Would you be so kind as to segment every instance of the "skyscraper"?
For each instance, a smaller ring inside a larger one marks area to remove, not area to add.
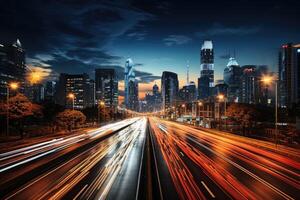
[[[25,50],[23,49],[21,44],[19,40],[17,38],[17,41],[12,44],[0,44],[0,99],[5,99],[7,94],[7,87],[10,82],[17,82],[19,83],[19,87],[18,91],[19,91],[23,92],[24,88],[25,76],[26,71],[25,60]]]
[[[205,40],[201,48],[200,59],[200,64],[201,62],[200,69],[200,77],[208,77],[209,79],[209,87],[213,87],[214,85],[214,55],[213,44],[211,40]]]
[[[65,106],[68,108],[72,108],[73,104],[72,100],[68,98],[69,93],[70,94],[74,94],[74,108],[77,109],[82,109],[84,108],[93,106],[95,103],[94,92],[95,94],[94,87],[94,81],[90,80],[88,75],[84,73],[85,74],[68,74],[62,73],[64,74],[60,74],[59,81],[57,85],[55,96],[56,102],[57,103],[61,105]]]
[[[95,72],[95,80],[96,100],[96,105],[97,103],[98,105],[99,101],[104,101],[106,107],[110,107],[111,108],[116,109],[118,105],[118,79],[117,81],[116,71],[113,69],[96,69]]]
[[[178,75],[175,73],[167,71],[164,71],[162,75],[161,81],[162,97],[163,105],[163,109],[166,109],[176,105],[176,101],[178,96]]]
[[[180,89],[179,94],[180,98],[185,102],[192,102],[196,100],[197,98],[197,92],[195,83],[192,81],[188,84],[187,84]]]
[[[300,96],[299,90],[300,84],[299,86],[300,80],[299,73],[300,59],[299,61],[300,48],[300,44],[296,45],[291,44],[293,43],[289,43],[282,46],[279,53],[279,70],[278,72],[279,86],[278,90],[279,94],[279,105],[282,107],[287,107],[291,106],[296,103],[299,102]]]
[[[227,97],[229,102],[239,102],[239,97],[240,81],[242,73],[242,69],[241,68],[237,62],[235,58],[231,57],[230,59],[229,57],[229,61],[226,68],[224,70],[224,75],[223,73],[224,79],[224,83],[228,85],[228,97]]]
[[[136,79],[135,78],[134,65],[132,59],[128,58],[125,63],[125,76],[124,80],[125,84],[125,104],[126,108],[133,110],[138,111],[139,104],[138,101],[138,83]]]
[[[209,77],[205,76],[198,78],[198,99],[201,100],[208,98],[210,94],[210,89],[209,84],[210,80]]]

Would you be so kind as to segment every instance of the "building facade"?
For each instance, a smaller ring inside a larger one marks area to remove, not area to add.
[[[209,87],[214,87],[214,54],[213,45],[212,41],[208,40],[205,40],[202,45],[201,49],[200,58],[200,77],[208,77],[209,79]]]
[[[12,44],[0,44],[0,99],[5,99],[7,95],[7,88],[9,83],[13,82],[17,82],[19,86],[18,91],[23,92],[24,92],[24,88],[26,72],[25,57],[25,51],[22,46],[19,40],[17,38],[17,41]]]
[[[97,104],[101,101],[105,101],[105,106],[115,110],[116,111],[118,104],[118,82],[116,72],[114,69],[96,69],[95,72],[95,78],[96,104]]]
[[[278,79],[278,83],[279,105],[282,107],[289,107],[298,102],[299,102],[300,96],[299,90],[300,85],[299,74],[300,68],[299,70],[300,62],[299,58],[300,54],[300,44],[295,45],[291,43],[289,43],[284,45],[280,48],[279,55],[279,64]]]
[[[164,110],[176,105],[176,103],[178,96],[178,75],[175,73],[167,71],[164,71],[162,74],[161,82],[162,98],[162,106]]]
[[[67,108],[72,108],[73,106],[73,100],[68,97],[69,93],[74,95],[74,109],[83,109],[87,107],[92,107],[95,103],[94,93],[95,95],[94,87],[95,89],[94,82],[90,80],[88,75],[84,73],[85,74],[67,74],[63,73],[61,74],[60,75],[59,80],[57,84],[55,96],[56,103],[64,106]]]
[[[224,77],[224,83],[228,85],[228,96],[227,98],[229,102],[240,102],[239,97],[240,81],[242,73],[242,69],[241,68],[237,62],[235,58],[231,57],[230,59],[229,57],[229,61],[225,69],[224,70],[223,79]]]

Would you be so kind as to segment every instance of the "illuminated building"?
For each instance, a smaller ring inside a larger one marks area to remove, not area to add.
[[[19,92],[23,92],[24,90],[25,75],[26,71],[25,60],[25,52],[19,40],[17,38],[17,41],[12,44],[0,44],[0,99],[5,99],[7,95],[7,85],[11,82],[18,82],[20,87],[18,89]]]
[[[205,40],[201,48],[200,59],[200,64],[201,62],[200,69],[200,77],[208,77],[209,79],[209,87],[213,87],[214,85],[214,54],[213,45],[212,41],[208,40]]]
[[[299,102],[300,96],[300,82],[299,78],[300,64],[300,44],[296,45],[291,44],[293,43],[289,43],[284,45],[280,48],[279,57],[279,69],[278,74],[279,86],[278,90],[279,98],[279,105],[282,107],[289,107],[298,102]]]
[[[162,99],[163,105],[163,109],[165,109],[170,108],[176,104],[176,102],[178,95],[178,75],[175,73],[167,71],[164,71],[162,75],[161,81]]]
[[[98,104],[98,102],[103,101],[105,102],[105,106],[114,109],[114,111],[116,111],[118,104],[118,82],[116,74],[116,71],[113,69],[96,69],[95,72],[95,82],[96,100],[96,104]]]
[[[62,73],[64,74],[60,74],[59,81],[58,80],[55,96],[56,103],[67,107],[68,108],[72,108],[73,105],[71,100],[67,98],[69,94],[73,94],[74,96],[74,108],[77,109],[83,109],[87,107],[92,107],[95,103],[94,92],[95,94],[94,87],[94,81],[90,80],[88,75],[84,73],[85,74],[68,74]]]
[[[126,108],[136,111],[138,111],[139,106],[138,95],[138,83],[136,79],[135,78],[134,65],[132,59],[128,58],[125,63],[125,75],[124,79],[125,85],[125,104]]]
[[[229,61],[226,68],[224,70],[224,75],[223,73],[224,79],[224,83],[228,85],[228,98],[227,96],[228,102],[239,102],[239,95],[240,83],[240,79],[242,74],[242,70],[241,68],[235,59],[236,58],[231,57],[230,59],[229,57]]]

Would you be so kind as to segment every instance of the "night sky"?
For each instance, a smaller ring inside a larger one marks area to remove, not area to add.
[[[199,53],[203,39],[212,39],[214,43],[215,55],[215,79],[222,79],[222,73],[228,61],[229,54],[235,54],[240,65],[251,64],[261,64],[268,65],[272,71],[276,68],[278,49],[283,43],[289,42],[300,43],[300,22],[299,18],[300,1],[258,0],[220,1],[213,0],[199,1],[118,1],[68,0],[0,0],[0,43],[9,42],[19,38],[27,53],[27,64],[41,68],[48,75],[47,79],[57,76],[60,72],[73,73],[87,72],[93,79],[93,70],[102,66],[113,66],[118,70],[119,78],[123,78],[123,69],[126,58],[131,57],[136,64],[136,74],[140,80],[141,95],[152,86],[155,79],[160,86],[160,78],[162,71],[169,70],[178,73],[182,86],[186,78],[186,65],[189,60],[191,79],[195,82],[200,73],[200,63]]]

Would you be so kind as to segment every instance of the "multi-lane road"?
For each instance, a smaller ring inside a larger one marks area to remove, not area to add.
[[[280,146],[276,147],[270,143],[242,137],[211,130],[202,130],[189,126],[156,118],[139,117],[125,120],[107,125],[103,127],[66,136],[57,136],[20,146],[7,148],[0,153],[0,199],[159,199],[296,199],[300,199],[300,150]]]

